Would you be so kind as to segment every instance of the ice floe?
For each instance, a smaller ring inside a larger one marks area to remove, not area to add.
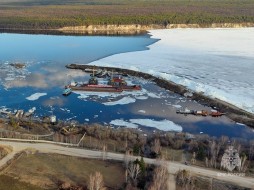
[[[171,105],[176,108],[181,108],[183,106],[179,105]]]
[[[117,119],[110,122],[111,125],[119,126],[123,126],[129,128],[138,128],[138,125],[119,119]]]
[[[93,65],[117,67],[134,70],[142,70],[142,71],[187,87],[190,91],[201,92],[208,96],[223,100],[247,111],[254,113],[254,79],[253,75],[254,65],[254,55],[253,51],[254,47],[254,28],[242,28],[238,29],[184,29],[154,30],[150,31],[153,38],[162,39],[156,43],[149,46],[149,50],[145,51],[131,52],[114,55],[89,63]],[[184,94],[189,96],[192,94]]]
[[[105,105],[110,106],[119,105],[123,105],[133,103],[137,100],[136,99],[131,97],[123,97],[122,99],[115,101],[103,103]]]
[[[7,61],[3,62],[0,62],[0,81],[5,87],[9,87],[9,83],[16,80],[23,80],[30,74],[31,74],[27,69],[26,67],[30,66],[34,63],[33,62],[29,62],[21,63],[25,66],[24,67],[16,68],[15,65],[16,63],[11,62]]]
[[[137,124],[148,127],[153,127],[163,131],[182,131],[182,127],[179,125],[178,125],[171,121],[167,120],[162,120],[158,121],[150,119],[130,119],[130,122],[136,124]]]
[[[28,99],[26,100],[34,101],[39,99],[40,97],[45,96],[48,94],[46,93],[36,93],[34,94],[33,94],[25,99]]]
[[[130,119],[129,121],[125,121],[121,119],[117,119],[110,122],[111,125],[122,126],[123,126],[131,128],[137,128],[140,126],[151,127],[156,128],[163,131],[175,131],[179,132],[182,131],[182,127],[181,126],[174,123],[174,122],[167,120],[160,120],[158,121],[150,119]]]
[[[144,110],[140,110],[137,112],[142,113],[146,113],[146,111]]]

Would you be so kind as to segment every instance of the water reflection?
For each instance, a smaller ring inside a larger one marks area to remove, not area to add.
[[[127,93],[117,96],[101,97],[103,96],[90,96],[86,95],[81,98],[79,94],[74,93],[67,97],[61,95],[64,86],[72,80],[79,81],[85,81],[90,77],[83,72],[78,70],[67,70],[64,65],[76,62],[85,64],[90,62],[113,54],[130,51],[146,50],[149,45],[157,40],[151,39],[146,35],[140,36],[118,37],[64,36],[30,35],[8,34],[0,34],[0,82],[2,84],[0,87],[0,106],[4,106],[14,109],[22,109],[27,110],[32,107],[36,107],[36,115],[40,117],[47,115],[52,114],[52,109],[57,118],[64,120],[77,120],[80,122],[88,122],[109,123],[113,120],[120,119],[127,121],[133,119],[145,119],[162,120],[166,119],[182,126],[183,131],[195,133],[201,132],[217,136],[225,135],[239,137],[253,138],[254,134],[249,128],[237,125],[224,117],[220,118],[200,117],[179,115],[175,112],[178,107],[186,107],[199,110],[204,109],[210,111],[211,108],[205,107],[198,104],[178,95],[160,88],[155,85],[151,82],[135,78],[127,79],[134,84],[141,84],[144,90],[138,94]],[[129,104],[108,106],[103,104],[108,101],[117,101],[124,97],[128,97],[135,101]],[[45,95],[40,97],[31,102],[27,98],[36,93],[41,93]],[[14,62],[20,62],[26,66],[23,68],[16,68],[10,65]]]

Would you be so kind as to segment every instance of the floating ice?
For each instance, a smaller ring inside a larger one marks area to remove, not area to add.
[[[143,51],[124,53],[115,55],[90,63],[92,65],[109,66],[142,71],[187,87],[192,91],[204,93],[205,95],[223,100],[247,111],[254,113],[254,79],[253,75],[254,65],[254,55],[253,51],[254,47],[254,28],[242,28],[238,29],[182,29],[156,30],[150,31],[153,37],[161,40],[156,43],[151,45],[147,51]],[[185,94],[189,96],[192,94]]]
[[[140,110],[137,112],[142,113],[146,113],[146,111],[144,110]]]
[[[121,126],[124,126],[130,128],[138,128],[139,126],[143,126],[156,128],[163,131],[182,131],[182,127],[176,124],[171,121],[167,120],[163,120],[157,121],[150,119],[130,119],[129,121],[125,121],[121,119],[117,119],[110,122],[111,125]]]
[[[141,100],[145,100],[149,98],[146,96],[137,96],[134,98]]]
[[[131,97],[123,97],[122,99],[115,101],[103,103],[105,105],[111,106],[118,105],[123,105],[133,103],[137,100]]]
[[[111,125],[119,126],[123,126],[129,128],[137,128],[138,126],[138,125],[128,122],[125,121],[120,119],[117,119],[110,122]]]
[[[242,123],[236,122],[237,125],[246,126],[246,125]]]
[[[149,97],[154,98],[160,98],[160,96],[154,93],[149,92],[147,93]]]
[[[176,108],[181,108],[183,106],[179,105],[171,105]]]
[[[47,95],[47,93],[37,93],[33,94],[25,99],[32,101],[38,100],[40,97]]]
[[[136,124],[148,127],[153,127],[163,131],[182,131],[182,127],[179,125],[178,125],[171,121],[167,120],[163,120],[157,121],[149,119],[130,119],[130,122]]]

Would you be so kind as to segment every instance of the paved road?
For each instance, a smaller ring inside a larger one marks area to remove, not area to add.
[[[23,150],[32,148],[37,150],[43,153],[53,153],[71,156],[81,157],[88,158],[102,158],[102,152],[75,148],[65,147],[67,146],[61,146],[53,144],[39,143],[16,142],[6,141],[0,141],[0,145],[4,145],[13,147],[13,152],[11,153],[0,161],[0,167],[2,166],[9,160],[17,153]],[[248,188],[254,188],[254,178],[247,177],[233,176],[218,176],[218,171],[210,170],[211,169],[202,168],[194,166],[187,166],[180,163],[167,161],[163,163],[168,167],[169,173],[174,174],[180,169],[185,169],[190,171],[193,173],[204,176],[213,178],[232,183],[232,182],[241,186]],[[124,154],[108,153],[107,154],[106,158],[114,160],[121,160],[120,161],[124,159]],[[145,162],[151,164],[160,164],[159,161],[154,160],[145,158]],[[137,157],[133,157],[134,160]]]

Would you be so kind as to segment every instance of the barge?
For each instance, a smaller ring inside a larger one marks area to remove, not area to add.
[[[125,91],[134,91],[141,90],[141,86],[137,85],[127,85],[126,81],[121,77],[111,77],[107,82],[107,84],[99,84],[99,83],[96,77],[94,77],[94,76],[89,79],[88,83],[80,84],[79,84],[76,82],[71,82],[71,84],[64,87],[67,89],[69,89],[72,91],[84,91],[103,92],[117,92],[119,93]]]
[[[222,113],[218,111],[212,111],[210,114],[208,111],[204,110],[199,111],[195,110],[190,110],[186,108],[187,109],[181,110],[176,110],[177,115],[178,114],[191,115],[202,116],[207,117],[205,116],[219,117],[225,115],[225,113]]]
[[[218,111],[212,111],[210,114],[210,116],[215,117],[219,117],[224,115],[226,114]]]
[[[122,92],[123,90],[123,89],[116,87],[108,85],[104,85],[96,84],[98,85],[88,84],[80,84],[82,85],[72,86],[68,86],[68,88],[70,88],[75,91],[86,91],[103,92]]]

